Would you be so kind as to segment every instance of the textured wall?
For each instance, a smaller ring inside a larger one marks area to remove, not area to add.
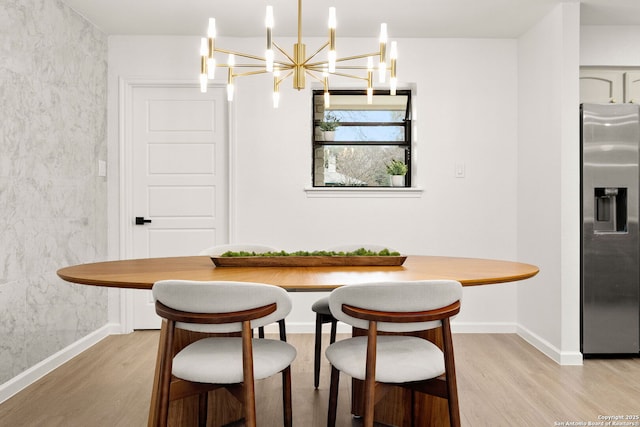
[[[105,324],[107,319],[107,297],[104,289],[69,284],[57,278],[56,269],[67,265],[104,259],[106,252],[106,178],[97,176],[97,159],[106,159],[106,109],[107,37],[58,0],[0,0],[0,384]]]

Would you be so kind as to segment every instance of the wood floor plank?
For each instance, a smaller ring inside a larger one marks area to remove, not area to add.
[[[640,415],[640,358],[620,359],[587,359],[583,366],[559,366],[515,334],[454,334],[462,424],[469,427],[523,426],[527,427],[552,426],[562,422],[596,422],[601,415]],[[0,405],[0,426],[131,427],[146,425],[158,338],[158,331],[139,331],[126,335],[110,336]],[[319,391],[313,389],[313,334],[290,334],[289,340],[299,351],[292,367],[292,381],[294,426],[309,427],[325,427],[328,397],[329,365],[323,358]],[[266,427],[282,426],[281,379],[279,375],[256,383],[258,425]],[[350,379],[342,375],[338,411],[338,427],[356,427],[362,424],[350,416]]]

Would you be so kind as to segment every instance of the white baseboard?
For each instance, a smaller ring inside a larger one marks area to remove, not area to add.
[[[583,365],[583,355],[579,351],[573,352],[561,351],[553,345],[528,329],[518,324],[517,334],[544,354],[560,365]]]
[[[39,379],[105,338],[110,335],[120,333],[120,328],[118,324],[113,324],[109,323],[54,354],[11,379],[0,386],[0,404],[33,383]]]

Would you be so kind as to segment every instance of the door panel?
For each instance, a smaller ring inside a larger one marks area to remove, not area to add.
[[[624,76],[625,76],[625,102],[629,103],[633,103],[637,104],[640,103],[640,72],[626,72]]]
[[[581,70],[580,75],[580,103],[620,103],[624,102],[623,95],[623,78],[622,74],[618,72],[594,70]]]
[[[204,248],[228,241],[228,171],[227,160],[228,144],[226,96],[222,88],[212,88],[204,95],[194,86],[172,86],[133,87],[130,113],[131,145],[131,204],[133,216],[152,220],[144,225],[135,225],[132,217],[132,258],[162,257],[198,254]],[[133,329],[151,329],[160,327],[160,318],[156,315],[150,291],[136,291],[133,300]]]

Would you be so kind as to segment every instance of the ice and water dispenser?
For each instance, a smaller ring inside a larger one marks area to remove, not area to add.
[[[594,233],[623,233],[627,232],[627,188],[621,187],[595,187],[594,192]]]

